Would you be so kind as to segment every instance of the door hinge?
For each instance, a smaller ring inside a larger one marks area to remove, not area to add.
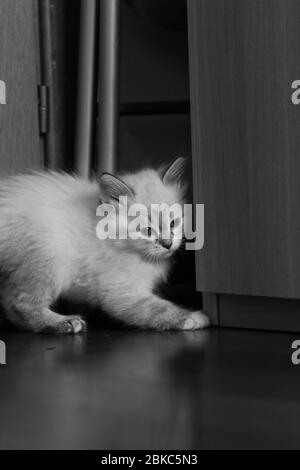
[[[39,85],[38,89],[39,99],[39,116],[40,134],[44,134],[48,133],[49,127],[49,105],[48,107],[49,101],[49,87],[45,85]]]

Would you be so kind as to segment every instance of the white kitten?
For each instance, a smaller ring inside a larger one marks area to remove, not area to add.
[[[96,210],[101,201],[115,204],[118,196],[127,196],[130,204],[141,203],[147,205],[165,203],[182,203],[183,187],[180,181],[184,162],[180,157],[162,174],[154,170],[145,170],[120,177],[105,174],[97,181],[87,181],[65,174],[49,172],[9,177],[1,182],[0,197],[0,268],[1,302],[6,318],[19,328],[35,332],[78,333],[85,330],[85,321],[79,316],[66,316],[53,312],[50,307],[59,296],[78,296],[128,324],[143,328],[166,329],[192,329],[206,327],[209,320],[200,312],[191,312],[157,296],[154,292],[155,287],[168,277],[171,255],[179,248],[180,242],[174,235],[169,240],[162,240],[158,230],[148,238],[144,236],[137,240],[99,240],[96,235],[96,227],[99,220],[96,216]],[[173,235],[177,230],[171,220]]]

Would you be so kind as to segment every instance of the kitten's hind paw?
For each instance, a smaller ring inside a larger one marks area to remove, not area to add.
[[[209,320],[207,316],[205,315],[200,311],[198,312],[194,312],[189,315],[184,322],[182,328],[184,330],[190,330],[201,329],[205,328],[209,326]]]

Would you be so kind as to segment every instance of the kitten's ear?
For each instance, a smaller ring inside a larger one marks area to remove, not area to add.
[[[126,196],[132,198],[135,194],[133,190],[123,181],[120,178],[108,173],[103,173],[101,176],[99,181],[102,197],[109,199],[117,200],[118,202],[120,196]]]
[[[179,157],[174,161],[173,161],[165,171],[162,177],[163,183],[166,184],[171,184],[178,183],[181,179],[185,171],[186,161],[184,157]]]

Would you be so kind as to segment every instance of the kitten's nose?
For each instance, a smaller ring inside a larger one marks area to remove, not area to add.
[[[170,239],[161,239],[161,244],[164,248],[169,249],[171,248],[172,244],[172,240]]]

